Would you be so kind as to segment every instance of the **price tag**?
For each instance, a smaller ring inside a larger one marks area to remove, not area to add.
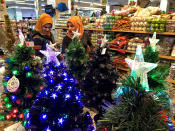
[[[106,52],[106,48],[103,48],[101,53],[103,56]]]

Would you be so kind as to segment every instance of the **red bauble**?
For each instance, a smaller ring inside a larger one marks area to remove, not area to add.
[[[28,93],[30,94],[27,94],[27,98],[30,98],[28,99],[32,98],[32,94]]]
[[[4,94],[1,96],[5,97],[8,95]]]
[[[16,118],[16,114],[13,114],[12,117],[15,118]]]
[[[17,113],[18,111],[18,109],[14,109],[13,112],[13,113]]]
[[[21,120],[24,116],[24,114],[19,114],[18,118],[19,117]]]
[[[10,113],[9,115],[6,115],[7,120],[9,120],[11,117]]]
[[[45,87],[42,86],[40,86],[40,90],[41,90]]]
[[[33,58],[35,55],[29,55]]]
[[[21,104],[21,101],[19,100],[16,101],[17,104]]]

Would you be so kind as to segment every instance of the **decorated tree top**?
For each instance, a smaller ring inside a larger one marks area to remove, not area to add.
[[[162,78],[157,76],[157,77],[151,76],[155,73],[154,70],[158,71],[156,68],[157,64],[152,63],[148,63],[148,57],[146,57],[147,62],[143,62],[144,58],[140,46],[138,46],[134,60],[126,59],[126,61],[131,69],[131,74],[127,77],[122,80],[122,85],[118,87],[115,93],[113,94],[116,99],[116,105],[109,105],[104,116],[100,122],[99,120],[98,127],[101,128],[104,126],[109,127],[112,123],[112,128],[116,130],[122,130],[120,131],[129,130],[146,130],[144,131],[151,130],[173,130],[173,126],[168,116],[169,114],[169,99],[164,90],[155,90],[155,86],[158,86],[162,84],[157,78]],[[151,55],[147,52],[151,52],[153,55],[154,61],[157,60],[156,55],[158,55],[156,51],[151,48],[153,47],[148,46],[145,52],[144,57],[148,53],[149,57]],[[149,79],[147,79],[147,74],[149,78],[154,79],[154,86],[152,82],[150,83]],[[159,71],[164,71],[163,69]],[[158,85],[155,83],[157,81]]]
[[[116,83],[118,78],[118,74],[117,69],[113,67],[112,62],[110,58],[110,56],[108,52],[108,49],[104,44],[103,47],[99,47],[94,50],[90,56],[90,60],[88,63],[87,67],[87,71],[84,81],[83,79],[83,84],[81,89],[84,94],[83,103],[84,101],[85,106],[95,109],[98,112],[100,116],[103,111],[102,105],[103,106],[105,102],[111,102],[113,101],[111,95],[112,91],[116,88]],[[96,117],[96,119],[100,119],[98,118]]]
[[[83,45],[80,41],[79,42],[77,37],[75,37],[72,41],[68,48],[68,49],[66,53],[66,58],[68,65],[68,66],[71,70],[72,75],[78,80],[82,80],[86,73],[85,70],[86,72],[86,66],[88,59],[88,57],[86,53],[85,49]]]
[[[41,131],[45,130],[66,131],[84,130],[91,131],[93,130],[92,121],[92,120],[89,113],[87,112],[83,112],[83,105],[81,102],[81,95],[80,91],[76,88],[76,81],[71,75],[69,70],[65,65],[58,63],[58,61],[56,57],[59,52],[54,52],[47,44],[47,48],[45,51],[41,51],[47,58],[43,68],[43,76],[45,79],[45,88],[39,92],[38,96],[33,105],[30,109],[29,113],[26,116],[27,121],[25,126],[30,129],[35,130]]]
[[[6,72],[4,78],[3,83],[5,90],[2,95],[2,102],[3,106],[2,108],[3,112],[1,114],[1,120],[5,119],[10,120],[22,120],[24,116],[24,113],[31,107],[33,99],[34,100],[36,96],[36,95],[40,89],[41,83],[42,82],[40,76],[40,64],[38,60],[34,58],[34,50],[30,47],[23,45],[20,44],[16,46],[16,49],[12,57],[8,58],[6,58]]]

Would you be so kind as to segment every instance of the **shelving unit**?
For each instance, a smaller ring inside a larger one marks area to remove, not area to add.
[[[87,29],[85,27],[85,30],[94,31],[109,31],[116,32],[129,33],[143,34],[153,34],[153,32],[138,31],[126,30],[107,30],[95,28],[91,28]],[[156,34],[162,35],[175,36],[175,32],[165,32],[161,33],[159,32]],[[56,29],[67,29],[67,27],[56,27]]]
[[[115,32],[128,33],[143,34],[153,34],[153,32],[138,31],[134,31],[130,30],[129,31],[125,30],[106,30],[94,28],[90,28],[86,29],[85,27],[85,30],[92,31],[108,31]],[[175,60],[175,56],[167,56],[159,55],[159,58],[169,60],[173,60],[171,61]],[[175,36],[175,32],[164,32],[162,33],[158,32],[157,34],[161,35],[170,36]],[[115,66],[120,70],[122,70],[128,72],[131,70],[128,68],[123,67],[119,66]],[[125,49],[126,53],[131,53],[133,54],[137,52],[134,51],[126,50]],[[56,29],[67,29],[67,27],[56,27]],[[175,85],[175,80],[167,80],[167,82],[174,83]],[[107,43],[114,43],[115,41],[115,39],[109,42]],[[110,48],[110,50],[114,50],[112,51],[118,50],[114,48]],[[116,58],[115,56],[112,58]]]

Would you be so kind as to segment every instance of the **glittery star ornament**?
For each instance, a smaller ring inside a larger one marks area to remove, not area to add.
[[[60,52],[56,52],[51,49],[47,43],[46,45],[46,50],[40,50],[41,53],[46,56],[46,62],[45,63],[47,64],[51,62],[53,62],[57,65],[60,65],[60,63],[57,58],[58,55],[62,53]]]
[[[156,45],[159,41],[159,39],[156,39],[156,32],[154,32],[152,38],[149,38],[150,44],[151,48],[152,46],[153,51],[155,51],[157,47],[157,45]]]
[[[74,35],[73,35],[72,39],[76,38],[74,37],[79,37],[81,35],[78,31],[78,28],[76,31],[72,31]]]
[[[126,61],[128,65],[131,70],[131,74],[130,75],[134,77],[136,80],[136,78],[140,78],[140,82],[143,88],[147,91],[149,91],[148,79],[147,78],[147,73],[153,69],[157,66],[157,64],[145,62],[144,61],[142,49],[140,45],[138,45],[137,48],[134,60],[127,58],[124,60]]]

